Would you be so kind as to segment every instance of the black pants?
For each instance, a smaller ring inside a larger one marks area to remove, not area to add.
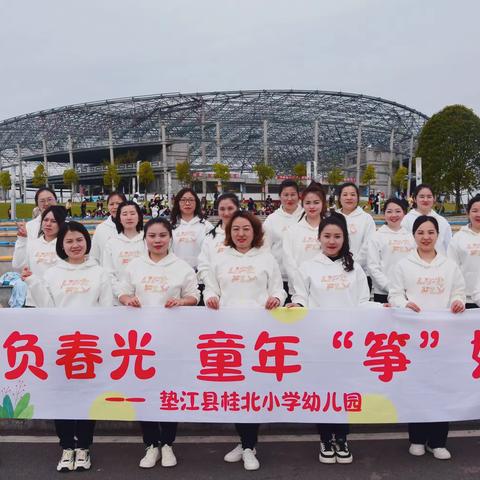
[[[429,447],[434,448],[441,448],[445,447],[449,429],[449,422],[432,422],[430,423],[412,423],[408,424],[409,438],[410,443],[420,444],[424,444],[428,443]]]
[[[292,302],[291,294],[289,292],[288,280],[287,282],[283,282],[283,287],[287,295],[284,305],[280,305],[283,306],[287,304]]]
[[[258,433],[260,424],[239,423],[234,425],[239,435],[241,440],[242,448],[247,449],[245,448],[253,449],[258,441]]]
[[[466,303],[465,307],[467,308],[465,309],[471,309],[480,308],[476,303]]]
[[[171,446],[175,441],[178,423],[174,422],[163,422],[141,421],[140,424],[142,430],[143,440],[144,444],[148,446],[152,445],[156,447],[165,445]]]
[[[95,421],[91,420],[55,420],[55,425],[56,433],[60,441],[60,446],[64,449],[73,449],[77,448],[88,449],[93,442],[93,438],[95,426]]]
[[[388,295],[380,294],[376,294],[375,292],[374,297],[374,302],[379,303],[383,303],[381,304],[388,303]]]
[[[346,441],[349,430],[349,424],[317,424],[317,429],[320,436],[322,442],[328,442],[332,440],[334,435],[337,441],[341,440],[342,441]]]

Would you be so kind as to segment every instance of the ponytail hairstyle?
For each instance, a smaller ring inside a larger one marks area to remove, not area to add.
[[[354,262],[352,253],[350,252],[348,231],[347,227],[347,223],[344,216],[341,214],[336,212],[332,212],[327,218],[323,218],[319,226],[319,232],[318,237],[320,238],[321,233],[326,226],[331,225],[335,225],[341,229],[344,237],[343,244],[338,254],[342,259],[343,268],[347,272],[351,272],[354,268]]]
[[[201,204],[199,197],[193,189],[189,187],[185,187],[180,190],[174,197],[174,201],[170,216],[172,228],[175,229],[177,226],[177,224],[181,218],[180,201],[185,193],[191,193],[195,200],[195,205],[194,216],[198,216],[203,223],[204,220],[202,215]]]
[[[57,205],[53,205],[49,207],[42,213],[41,218],[40,227],[38,237],[41,237],[44,233],[42,229],[42,224],[44,219],[48,213],[52,213],[53,216],[58,225],[59,231],[65,222],[67,217],[67,209],[63,206]]]
[[[236,194],[232,192],[227,192],[220,195],[216,200],[214,206],[214,210],[218,211],[218,208],[221,202],[225,200],[229,200],[236,206],[237,211],[240,210],[240,203],[238,198]],[[212,235],[213,239],[216,236],[218,227],[222,226],[222,220],[219,220],[216,226],[207,233],[207,235]]]
[[[321,202],[322,202],[322,206],[320,214],[320,219],[322,219],[326,216],[327,208],[327,202],[326,195],[320,183],[313,181],[305,188],[302,193],[302,208],[303,206],[303,200],[307,194],[312,193],[318,196]],[[306,216],[305,210],[300,217],[299,222]]]
[[[355,183],[351,182],[346,182],[342,184],[341,184],[339,188],[338,195],[338,208],[342,208],[342,206],[340,200],[343,189],[347,187],[352,187],[355,189],[357,196],[357,207],[360,201],[360,192],[358,187]]]

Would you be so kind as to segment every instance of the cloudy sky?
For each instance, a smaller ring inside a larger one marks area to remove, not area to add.
[[[480,0],[117,0],[0,0],[0,119],[56,106],[110,98],[169,92],[194,92],[244,89],[314,89],[353,92],[382,97],[410,106],[430,115],[448,104],[463,103],[480,115],[480,47],[479,34]]]

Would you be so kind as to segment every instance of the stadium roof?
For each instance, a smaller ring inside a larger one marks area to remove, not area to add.
[[[189,142],[192,166],[202,169],[217,161],[217,123],[219,124],[221,161],[237,171],[248,171],[256,163],[263,160],[264,121],[267,120],[268,144],[268,160],[279,172],[289,172],[295,163],[314,159],[314,121],[318,121],[319,172],[325,171],[348,152],[356,150],[358,127],[362,124],[362,144],[389,150],[391,133],[394,128],[394,151],[408,153],[411,136],[416,137],[428,117],[422,113],[403,105],[385,99],[358,94],[338,92],[298,90],[260,90],[256,91],[232,91],[184,94],[174,93],[114,99],[60,107],[15,117],[0,122],[0,154],[3,158],[3,164],[16,161],[18,144],[23,158],[29,160],[41,160],[43,155],[42,138],[46,143],[49,161],[68,162],[68,135],[72,138],[75,163],[98,162],[101,158],[87,153],[108,149],[108,130],[112,129],[114,149],[151,147],[158,150],[162,123],[166,126],[167,142]]]

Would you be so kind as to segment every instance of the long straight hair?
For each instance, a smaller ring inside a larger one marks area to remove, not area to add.
[[[240,210],[240,203],[237,195],[231,192],[227,192],[220,195],[215,202],[214,210],[218,211],[219,206],[222,201],[229,200],[234,204],[237,210]],[[217,228],[222,226],[222,220],[220,219],[214,228],[209,231],[206,235],[211,235],[214,239],[217,233]]]
[[[193,189],[189,187],[185,187],[180,190],[175,196],[170,218],[173,229],[177,228],[177,224],[181,218],[180,201],[185,193],[191,193],[195,200],[195,205],[194,216],[197,216],[203,221],[200,199],[196,193]]]

